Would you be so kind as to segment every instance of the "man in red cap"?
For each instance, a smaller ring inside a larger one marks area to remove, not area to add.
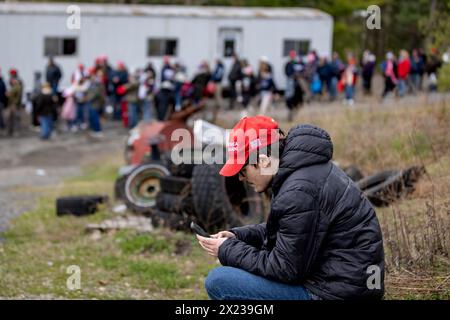
[[[271,118],[258,116],[241,119],[231,132],[228,148],[228,159],[219,174],[226,176],[239,174],[240,180],[248,183],[259,193],[271,188],[272,194],[270,213],[266,223],[239,227],[217,233],[208,238],[197,236],[200,244],[208,254],[217,257],[223,266],[212,269],[205,282],[207,293],[213,299],[380,299],[384,293],[384,255],[381,231],[375,212],[368,200],[347,175],[332,163],[333,146],[330,137],[326,131],[312,125],[299,125],[291,129],[286,138],[278,129],[277,123]]]

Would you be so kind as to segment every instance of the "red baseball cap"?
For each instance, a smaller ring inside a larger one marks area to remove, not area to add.
[[[243,117],[234,127],[230,133],[228,147],[228,158],[225,164],[220,171],[220,175],[225,176],[232,176],[238,174],[247,161],[250,155],[255,151],[277,142],[279,140],[280,136],[278,128],[278,123],[272,118],[265,116],[256,116],[252,117]]]

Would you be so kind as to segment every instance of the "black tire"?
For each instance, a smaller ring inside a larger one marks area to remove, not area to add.
[[[86,196],[82,196],[86,199],[91,200],[99,204],[104,204],[108,203],[109,199],[110,198],[106,195],[88,195]]]
[[[423,175],[426,173],[424,166],[411,166],[403,171],[403,177],[405,186],[407,190],[411,192],[414,190],[415,184],[421,177]]]
[[[97,210],[97,204],[104,202],[104,196],[69,196],[67,197],[63,197],[57,198],[56,203],[56,214],[59,216],[67,215],[82,216],[94,214]]]
[[[114,196],[115,200],[117,200],[124,201],[125,197],[125,186],[126,180],[131,172],[138,166],[135,165],[127,165],[129,166],[124,166],[119,168],[117,177],[115,181],[114,188]]]
[[[158,164],[147,164],[136,167],[128,176],[125,183],[125,193],[124,197],[125,203],[129,209],[135,212],[142,213],[149,212],[156,202],[156,196],[160,190],[160,178],[169,175],[170,173],[166,167]]]
[[[230,227],[240,226],[245,224],[258,223],[265,221],[265,213],[263,209],[263,204],[261,196],[238,180],[237,176],[226,178],[219,175],[220,166],[202,164],[194,167],[192,179],[192,197],[196,220],[205,228],[209,231]]]
[[[178,214],[157,209],[153,209],[151,214],[152,224],[156,227],[166,227],[175,230],[180,230],[185,231],[189,229],[189,219],[185,216]]]
[[[190,189],[191,183],[190,179],[182,177],[167,176],[160,178],[160,180],[161,192],[166,193],[174,194],[176,195],[181,194],[185,194],[189,193]]]
[[[371,188],[380,184],[384,182],[389,178],[396,175],[401,171],[397,170],[385,170],[387,171],[382,171],[362,179],[357,182],[358,187],[363,191]]]
[[[119,177],[115,180],[114,191],[114,198],[117,200],[124,200],[125,196],[125,186],[126,180],[128,176],[126,175],[124,176]]]
[[[171,174],[172,176],[176,176],[180,177],[189,178],[189,180],[192,176],[193,170],[195,166],[195,164],[188,164],[182,163],[178,165],[172,164],[171,165],[171,170],[170,168]]]
[[[402,187],[402,172],[398,172],[390,176],[380,183],[372,187],[365,190],[364,192],[367,197],[372,204],[378,207],[386,206],[395,201],[401,191]]]
[[[184,214],[190,215],[194,212],[192,204],[192,199],[190,195],[177,195],[166,193],[160,192],[156,197],[156,208],[159,210],[174,213]]]
[[[361,171],[357,166],[352,165],[342,169],[354,182],[356,182],[364,178],[364,177]]]
[[[371,181],[378,181],[385,178],[377,184],[373,184],[363,191],[372,204],[379,207],[386,206],[393,202],[397,199],[410,193],[414,190],[414,185],[425,171],[423,167],[418,167],[414,166],[405,170],[399,171],[387,171],[378,173],[366,179],[372,178]]]

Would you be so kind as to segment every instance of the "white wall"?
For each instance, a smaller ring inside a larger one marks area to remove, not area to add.
[[[152,37],[178,37],[178,54],[187,67],[191,76],[201,60],[206,59],[213,63],[218,47],[217,38],[219,27],[241,27],[243,31],[243,56],[256,68],[259,57],[264,54],[269,57],[274,67],[277,84],[284,88],[283,70],[285,59],[282,55],[284,38],[310,39],[312,48],[317,49],[320,55],[331,55],[332,20],[255,19],[239,20],[230,19],[162,18],[143,16],[81,16],[81,30],[70,30],[66,28],[66,16],[46,15],[8,15],[0,15],[0,65],[4,77],[10,67],[16,67],[29,90],[32,86],[33,72],[37,70],[44,71],[47,59],[44,55],[44,36],[74,36],[78,37],[77,48],[78,52],[76,56],[65,57],[61,56],[55,57],[56,62],[62,67],[64,75],[61,86],[68,86],[72,72],[80,62],[91,66],[96,56],[104,53],[108,55],[110,63],[114,66],[118,60],[124,61],[131,70],[145,65],[150,59],[146,56],[147,48],[147,38]],[[151,58],[157,68],[161,66],[161,58]]]

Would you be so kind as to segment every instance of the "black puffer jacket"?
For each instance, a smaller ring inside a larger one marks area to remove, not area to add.
[[[374,210],[369,202],[346,174],[331,162],[333,147],[330,137],[324,130],[310,125],[299,125],[291,130],[286,139],[286,144],[281,156],[279,171],[274,177],[272,183],[273,198],[267,224],[240,227],[232,229],[236,236],[225,241],[219,248],[219,260],[223,265],[237,267],[259,275],[287,283],[302,284],[313,293],[324,299],[380,299],[384,293],[384,254],[380,227]],[[368,278],[374,274],[374,268],[379,270],[381,287],[369,289],[367,284]]]

